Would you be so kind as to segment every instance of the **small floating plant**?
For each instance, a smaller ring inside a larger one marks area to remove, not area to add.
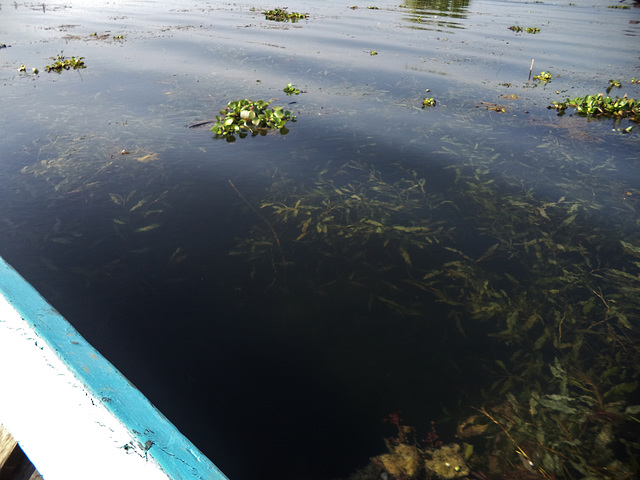
[[[422,108],[431,107],[436,105],[436,99],[435,101],[433,97],[424,98],[424,99],[422,103]]]
[[[524,31],[526,31],[526,33],[535,34],[540,32],[540,28],[534,27],[530,27],[524,28],[520,26],[514,25],[508,27],[508,29],[513,31],[517,33]]]
[[[549,83],[552,79],[553,78],[550,72],[547,72],[543,71],[538,75],[534,75],[533,78],[534,80],[538,80],[541,84],[545,84]]]
[[[283,91],[289,96],[296,94],[294,95],[299,95],[302,91],[296,87],[291,83],[289,83],[284,87]]]
[[[295,116],[289,111],[284,110],[284,107],[277,107],[269,108],[271,101],[266,101],[260,100],[254,101],[246,99],[228,102],[226,109],[220,110],[220,115],[216,117],[216,121],[211,130],[215,132],[218,137],[224,137],[231,141],[236,138],[233,136],[237,133],[242,138],[250,131],[253,137],[258,134],[265,135],[267,131],[277,129],[283,134],[289,133],[285,126],[287,121],[295,121]]]
[[[286,8],[275,8],[277,9],[269,10],[263,12],[267,20],[280,21],[290,21],[295,22],[301,19],[308,18],[308,14],[304,13],[292,12],[288,12]]]
[[[616,88],[621,88],[622,84],[619,80],[618,80],[613,79],[609,80],[609,86],[606,91],[607,94],[609,94],[611,90],[615,87]]]
[[[78,57],[72,56],[71,58],[67,58],[63,55],[63,51],[55,57],[51,57],[54,62],[50,65],[44,67],[45,71],[52,72],[60,73],[64,70],[74,69],[83,69],[87,67],[84,63],[84,57]]]

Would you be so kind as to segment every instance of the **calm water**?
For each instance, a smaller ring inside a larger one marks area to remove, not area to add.
[[[592,202],[594,211],[579,228],[610,229],[610,244],[636,236],[640,174],[638,133],[621,134],[630,122],[592,121],[546,109],[551,102],[605,91],[611,78],[624,84],[610,94],[640,97],[640,86],[628,81],[640,77],[640,8],[612,9],[597,1],[542,3],[485,0],[358,4],[335,1],[297,2],[289,10],[310,13],[310,18],[294,23],[268,22],[260,12],[281,5],[182,1],[0,3],[0,79],[0,254],[34,285],[56,308],[232,479],[319,479],[345,476],[385,450],[383,439],[393,433],[381,420],[400,410],[407,423],[426,431],[431,420],[441,420],[439,434],[451,442],[457,420],[482,401],[480,394],[490,383],[480,360],[509,351],[507,345],[485,341],[496,326],[466,324],[464,337],[451,318],[450,306],[397,283],[403,274],[418,280],[448,259],[451,250],[415,249],[408,264],[386,268],[387,244],[362,247],[308,242],[302,249],[293,241],[301,231],[268,215],[261,202],[281,202],[324,184],[374,186],[362,170],[341,167],[353,161],[389,184],[415,170],[429,196],[429,206],[411,214],[412,221],[430,218],[452,231],[439,241],[478,259],[494,242],[476,229],[474,194],[461,192],[455,171],[489,183],[493,198],[529,192],[538,202]],[[226,142],[213,136],[208,127],[187,127],[213,118],[227,102],[241,98],[276,99],[298,117],[287,135],[272,134]],[[59,54],[85,57],[86,69],[47,74],[43,67]],[[270,258],[276,251],[264,220],[277,228],[289,267],[274,266]],[[262,235],[272,244],[252,257],[238,243]],[[534,74],[552,72],[552,83],[527,82],[532,58]],[[305,92],[288,98],[281,89],[290,81]],[[510,25],[541,28],[539,34],[514,33]],[[420,304],[418,316],[396,307]],[[420,108],[425,97],[435,98],[436,107]]]

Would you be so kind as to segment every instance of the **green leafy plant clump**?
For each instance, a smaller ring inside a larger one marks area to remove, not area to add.
[[[544,84],[549,83],[552,79],[553,78],[550,72],[547,72],[543,71],[538,75],[534,75],[532,79],[537,80],[541,83]]]
[[[557,110],[561,116],[570,107],[575,109],[578,114],[590,117],[603,117],[626,118],[635,122],[640,122],[640,101],[626,96],[614,99],[608,96],[601,94],[595,95],[588,95],[584,97],[577,97],[572,100],[568,99],[564,102],[554,102],[547,108]]]
[[[50,57],[55,61],[51,64],[44,67],[46,72],[53,72],[60,73],[64,70],[74,69],[82,69],[86,68],[84,61],[84,57],[78,57],[72,56],[71,58],[67,58],[63,55],[63,51],[55,57]]]
[[[263,12],[266,19],[276,21],[290,21],[295,22],[301,19],[308,18],[308,14],[304,13],[293,12],[289,12],[284,8],[275,8],[277,9],[269,10]]]
[[[621,88],[622,84],[619,80],[612,79],[610,80],[609,81],[609,86],[606,90],[606,93],[609,94],[612,89],[615,88]]]
[[[284,87],[283,91],[289,96],[296,94],[294,95],[299,95],[302,91],[296,87],[291,83],[289,83]]]
[[[425,98],[422,103],[422,108],[434,106],[436,105],[436,101],[434,98],[430,97],[429,98]]]
[[[262,100],[255,101],[245,99],[234,101],[228,103],[226,108],[220,111],[220,115],[216,117],[216,122],[211,130],[221,137],[225,137],[229,139],[233,138],[236,133],[243,138],[249,131],[254,135],[260,134],[265,135],[269,129],[278,129],[281,133],[285,134],[289,131],[285,128],[286,121],[295,121],[295,116],[292,115],[290,111],[285,111],[283,107],[277,107],[269,108],[271,102],[267,102]]]
[[[530,27],[524,28],[520,26],[514,25],[508,27],[508,29],[513,31],[517,33],[524,31],[531,34],[535,34],[540,32],[540,28],[534,27]]]

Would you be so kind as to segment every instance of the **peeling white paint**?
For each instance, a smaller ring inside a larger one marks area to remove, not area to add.
[[[168,480],[167,476],[122,423],[70,373],[56,354],[20,316],[4,297],[0,294],[0,383],[2,390],[0,397],[0,421],[13,436],[46,480],[129,479]]]

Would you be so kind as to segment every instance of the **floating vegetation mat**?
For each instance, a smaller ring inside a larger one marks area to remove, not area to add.
[[[298,20],[308,18],[308,14],[304,13],[294,12],[290,12],[285,8],[275,8],[277,9],[268,10],[263,12],[267,20],[270,20],[284,22],[289,21],[293,22],[297,22]]]
[[[561,116],[569,107],[574,108],[579,115],[590,117],[602,117],[627,118],[634,122],[640,122],[640,103],[638,100],[625,96],[621,98],[613,98],[599,94],[595,95],[588,95],[584,97],[577,97],[572,100],[568,99],[564,102],[553,102],[549,108],[557,110]]]

